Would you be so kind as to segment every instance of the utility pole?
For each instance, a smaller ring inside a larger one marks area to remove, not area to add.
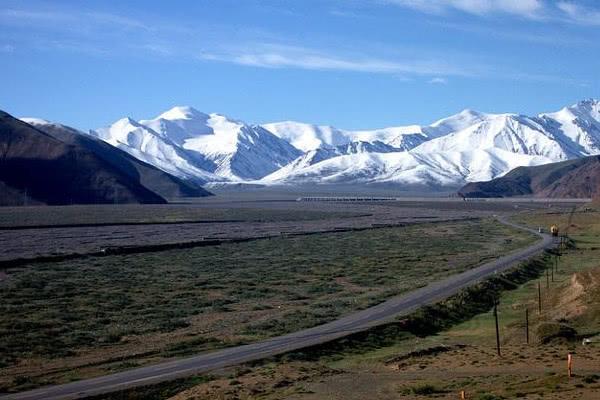
[[[498,356],[501,356],[500,341],[499,329],[498,318],[498,314],[497,309],[498,301],[496,298],[494,301],[494,307],[493,312],[495,320],[496,338],[497,352]]]
[[[554,269],[552,266],[551,271],[551,281],[554,282]]]
[[[528,308],[526,308],[525,311],[526,332],[526,343],[529,344],[529,321]]]
[[[541,285],[538,279],[538,308],[539,314],[540,316],[542,312],[542,308],[541,291]]]
[[[546,287],[548,290],[550,285],[549,280],[549,275],[548,268],[546,268]]]

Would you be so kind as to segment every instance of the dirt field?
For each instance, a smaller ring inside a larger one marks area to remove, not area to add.
[[[301,233],[330,231],[336,228],[364,228],[379,224],[401,224],[492,216],[498,213],[512,212],[516,210],[548,208],[544,203],[466,202],[453,200],[443,201],[412,201],[361,203],[342,203],[298,202],[292,199],[271,201],[262,199],[256,200],[246,196],[241,199],[222,199],[214,197],[191,204],[176,204],[160,206],[128,205],[0,208],[0,261],[4,261],[70,254],[82,254],[99,252],[103,249],[127,246],[148,246],[201,241],[207,239],[249,238],[278,235],[285,233]],[[567,206],[558,204],[554,208]]]

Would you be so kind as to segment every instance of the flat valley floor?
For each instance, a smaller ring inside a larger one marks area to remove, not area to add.
[[[0,208],[1,315],[0,320],[0,385],[6,393],[107,374],[170,359],[258,340],[314,326],[473,267],[536,241],[533,235],[498,223],[494,217],[511,215],[521,223],[544,226],[569,214],[574,204],[555,202],[462,201],[457,199],[409,199],[375,202],[296,202],[296,195],[243,194],[161,206],[136,206],[132,205]],[[407,337],[387,347],[351,354],[328,355],[314,362],[279,359],[250,368],[243,366],[188,380],[183,386],[160,386],[151,396],[163,399],[180,390],[177,398],[362,398],[394,398],[426,396],[453,398],[459,386],[482,396],[500,386],[506,372],[531,372],[531,393],[554,385],[587,391],[595,385],[594,363],[598,360],[596,348],[586,348],[586,355],[578,358],[579,378],[563,383],[558,366],[572,342],[561,343],[549,353],[548,347],[526,347],[518,340],[505,335],[507,354],[496,363],[487,337],[489,324],[483,315],[477,329],[456,327],[435,337]],[[443,342],[450,350],[425,356],[401,365],[389,360],[418,348],[428,348]],[[530,371],[525,367],[537,350],[542,361]],[[133,391],[127,395],[147,398],[150,392]],[[578,228],[581,233],[595,229],[589,223]],[[565,282],[571,278],[566,270],[560,275]],[[596,219],[598,214],[586,213],[587,218]]]

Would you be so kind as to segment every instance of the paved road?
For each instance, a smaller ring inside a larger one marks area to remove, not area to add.
[[[550,236],[522,227],[500,218],[500,222],[518,228],[527,230],[539,236],[543,239],[528,247],[478,267],[427,286],[410,293],[390,299],[378,305],[355,313],[323,325],[252,344],[206,353],[189,358],[176,360],[96,378],[60,385],[47,387],[1,397],[0,400],[42,400],[82,398],[87,396],[110,392],[126,388],[160,382],[242,363],[322,343],[390,321],[399,316],[407,314],[421,306],[441,300],[486,277],[509,268],[516,262],[526,259],[553,245],[553,241]]]

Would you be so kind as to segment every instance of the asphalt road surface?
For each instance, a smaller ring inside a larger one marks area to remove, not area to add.
[[[166,362],[109,375],[60,385],[46,387],[0,397],[1,400],[34,400],[71,399],[111,392],[127,388],[146,385],[174,379],[264,358],[326,342],[384,323],[411,312],[424,305],[434,303],[450,296],[462,289],[495,273],[508,269],[517,262],[528,258],[553,245],[552,237],[512,223],[503,218],[499,218],[500,222],[538,235],[543,239],[530,246],[475,268],[403,295],[392,298],[375,306],[352,314],[326,324],[282,336],[251,344],[201,354],[193,357]]]

